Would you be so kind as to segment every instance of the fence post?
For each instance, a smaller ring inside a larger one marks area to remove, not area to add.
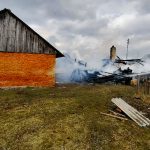
[[[147,90],[149,96],[150,93],[150,78],[148,78],[147,83]]]
[[[137,84],[136,95],[139,96],[140,94],[140,76],[138,74],[137,79]]]

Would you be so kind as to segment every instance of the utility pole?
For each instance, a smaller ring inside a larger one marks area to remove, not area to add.
[[[127,40],[127,49],[126,56],[126,60],[128,58],[128,54],[129,42],[129,37]]]

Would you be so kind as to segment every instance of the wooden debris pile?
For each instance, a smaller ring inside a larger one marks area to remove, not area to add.
[[[142,127],[149,126],[150,124],[150,120],[144,116],[141,112],[138,111],[134,108],[128,104],[123,100],[120,98],[113,98],[111,101],[118,107],[129,117],[134,121],[140,126]]]
[[[125,102],[123,99],[119,98],[114,98],[111,100],[117,107],[117,112],[115,111],[109,110],[109,111],[111,114],[101,112],[100,114],[115,118],[122,120],[128,120],[128,117],[134,121],[140,126],[142,127],[149,126],[150,126],[150,120],[143,115],[145,113],[140,112]]]

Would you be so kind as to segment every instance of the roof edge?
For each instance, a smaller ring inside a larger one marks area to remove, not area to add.
[[[46,43],[47,43],[49,47],[50,47],[54,50],[56,54],[56,58],[63,57],[65,56],[57,49],[53,46],[45,39],[35,31],[28,25],[23,21],[19,18],[13,13],[12,12],[10,9],[4,8],[4,9],[0,11],[0,14],[8,12],[6,13],[8,13],[17,19],[22,23],[30,30],[36,34],[38,36]]]

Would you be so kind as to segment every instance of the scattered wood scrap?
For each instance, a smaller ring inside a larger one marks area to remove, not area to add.
[[[115,118],[122,120],[129,120],[126,118],[114,115],[101,112],[99,113],[103,115],[104,115]]]
[[[111,101],[118,107],[127,115],[133,120],[140,126],[142,127],[149,126],[150,124],[150,120],[144,116],[138,111],[134,108],[128,104],[123,100],[120,98],[113,98]]]
[[[109,112],[114,113],[112,114],[117,115],[125,118],[126,116],[120,113],[114,112],[116,111],[109,110]]]

